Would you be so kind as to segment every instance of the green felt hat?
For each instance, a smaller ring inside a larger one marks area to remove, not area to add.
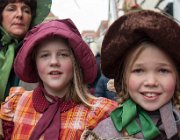
[[[42,22],[48,15],[50,11],[52,3],[52,0],[37,0],[37,6],[36,13],[36,17],[34,17],[32,22],[32,26],[34,26]]]

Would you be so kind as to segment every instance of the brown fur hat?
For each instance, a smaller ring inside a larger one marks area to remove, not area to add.
[[[142,10],[144,11],[140,11],[134,12],[124,15],[115,21],[109,28],[105,36],[102,44],[101,55],[101,66],[103,74],[109,78],[114,78],[116,83],[116,77],[120,74],[118,73],[122,73],[122,66],[124,58],[129,50],[136,44],[142,40],[147,39],[151,41],[167,53],[172,59],[175,63],[178,69],[178,74],[180,71],[179,67],[180,65],[180,26],[174,21],[161,13],[148,10]]]

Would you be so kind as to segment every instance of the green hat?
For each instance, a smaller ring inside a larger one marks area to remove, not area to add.
[[[43,22],[43,20],[47,17],[49,13],[51,8],[52,0],[37,0],[37,3],[36,16],[34,19],[33,17],[32,26],[34,26],[42,22]]]

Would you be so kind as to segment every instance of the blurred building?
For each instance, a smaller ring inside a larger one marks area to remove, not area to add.
[[[89,44],[93,42],[95,41],[93,40],[95,40],[97,36],[97,32],[96,31],[88,30],[84,30],[84,32],[83,30],[81,34],[85,42]]]
[[[174,0],[173,8],[174,18],[177,19],[180,23],[180,0]]]
[[[101,22],[97,30],[98,31],[83,31],[81,34],[84,40],[89,44],[94,42],[97,44],[98,50],[100,50],[104,36],[108,28],[116,19],[124,14],[125,14],[125,3],[127,2],[131,2],[131,5],[133,2],[138,5],[144,9],[159,11],[164,12],[170,16],[171,16],[176,19],[174,20],[180,21],[180,0],[109,0],[108,13],[108,18],[105,22],[104,20],[102,21]]]
[[[48,20],[58,19],[57,15],[56,17],[52,12],[50,12],[47,17],[46,17],[44,21],[50,21]]]

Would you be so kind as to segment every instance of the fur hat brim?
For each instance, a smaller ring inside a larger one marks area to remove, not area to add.
[[[105,36],[102,44],[101,55],[101,66],[103,74],[109,78],[115,78],[119,71],[123,71],[121,66],[123,59],[124,54],[136,44],[140,41],[145,38],[147,38],[154,43],[163,50],[168,53],[168,54],[172,60],[174,60],[179,67],[180,63],[180,27],[176,22],[164,15],[160,13],[148,10],[143,10],[145,11],[140,11],[134,12],[124,15],[115,21],[109,28]]]

